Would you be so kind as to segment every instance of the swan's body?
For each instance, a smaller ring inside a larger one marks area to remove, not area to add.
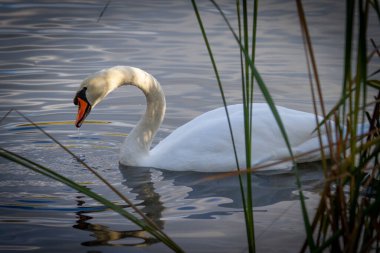
[[[199,171],[208,172],[231,171],[236,170],[236,163],[224,108],[220,108],[204,113],[186,124],[178,128],[152,149],[150,148],[153,138],[163,119],[165,111],[165,97],[160,85],[155,78],[141,69],[130,67],[117,66],[94,74],[83,81],[75,99],[76,103],[80,105],[76,125],[80,126],[92,107],[101,101],[108,93],[125,84],[135,85],[143,91],[147,99],[147,110],[137,125],[127,137],[121,148],[120,163],[127,166],[151,167],[179,171]],[[253,103],[252,164],[254,166],[280,160],[289,156],[289,153],[272,113],[266,104]],[[284,124],[294,153],[296,155],[320,147],[316,134],[311,135],[316,126],[316,119],[314,114],[293,110],[278,106],[277,108]],[[243,105],[230,105],[228,109],[230,115],[240,166],[245,167],[245,147],[243,123]],[[319,151],[311,155],[303,157],[301,162],[319,160]],[[274,168],[290,168],[290,164],[279,164]]]
[[[208,172],[236,170],[236,166],[230,134],[224,108],[223,107],[205,113],[178,128],[153,148],[144,161],[140,161],[142,166],[164,168],[172,170],[192,170]],[[290,156],[289,152],[282,137],[268,104],[256,103],[253,106],[253,119],[252,162],[253,166],[281,160]],[[317,148],[319,143],[317,138],[311,134],[315,128],[315,117],[311,114],[277,106],[277,107],[289,136],[294,154],[299,154]],[[246,162],[245,157],[244,123],[243,118],[243,108],[241,104],[227,106],[232,124],[235,142],[240,166],[244,167]],[[299,162],[319,160],[319,152],[302,158]],[[275,167],[271,166],[270,169],[290,168],[292,164],[288,163],[282,163]],[[128,164],[128,160],[123,159],[129,155],[122,152],[121,159],[122,164]]]

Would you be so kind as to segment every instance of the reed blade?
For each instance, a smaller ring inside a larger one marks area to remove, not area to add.
[[[72,152],[55,138],[34,122],[22,113],[17,110],[10,110],[1,120],[0,122],[12,112],[14,111],[40,131],[54,142],[70,155],[78,162],[86,168],[105,184],[105,185],[132,208],[144,221],[148,225],[144,225],[144,227],[151,227],[150,231],[146,230],[158,239],[177,252],[183,252],[181,248],[167,235],[156,224],[139,209],[124,195],[114,187],[103,177],[96,171]],[[66,182],[61,182],[69,186],[77,187],[75,182],[57,173],[52,170],[31,161],[26,158],[13,153],[4,149],[0,147],[2,151],[1,156],[25,166],[30,169],[34,169],[38,172],[44,175],[54,179],[58,181],[63,180]],[[123,216],[135,223],[138,219],[134,217],[135,218],[129,219],[124,213]],[[32,168],[26,165],[33,165],[33,168]],[[87,195],[88,192],[82,192]],[[14,159],[10,159],[11,156]],[[9,155],[6,157],[4,156]]]
[[[143,221],[138,219],[132,214],[121,207],[113,203],[107,199],[103,197],[89,189],[54,171],[46,167],[36,163],[24,157],[18,155],[5,149],[0,148],[0,156],[4,158],[19,164],[36,172],[43,175],[62,183],[79,192],[86,195],[91,198],[97,201],[101,204],[120,214],[121,215],[151,234],[159,240],[165,244],[175,252],[183,252],[183,250],[170,239],[168,238],[158,230]]]
[[[221,80],[219,74],[216,63],[214,59],[210,44],[209,44],[206,32],[204,28],[202,20],[195,0],[192,0],[192,3],[195,14],[203,36],[214,71],[215,74],[225,110],[227,118],[230,134],[232,142],[234,153],[237,169],[237,171],[240,171],[240,167],[238,159],[232,127],[229,115],[226,101]],[[239,182],[240,192],[242,196],[245,221],[249,251],[250,252],[255,252],[255,245],[253,229],[254,224],[253,223],[253,218],[251,218],[253,214],[252,208],[247,207],[246,195],[244,189],[243,181],[241,172],[238,176]]]

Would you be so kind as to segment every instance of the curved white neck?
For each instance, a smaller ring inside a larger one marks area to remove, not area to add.
[[[117,66],[119,67],[114,67],[108,70],[107,76],[109,76],[108,84],[110,85],[109,90],[111,91],[123,85],[128,84],[133,85],[142,90],[146,97],[147,106],[145,113],[135,127],[127,137],[121,149],[120,159],[124,161],[128,164],[133,164],[144,156],[148,156],[151,144],[154,137],[163,120],[166,106],[165,97],[160,85],[158,81],[151,75],[140,69],[132,67],[127,67]]]

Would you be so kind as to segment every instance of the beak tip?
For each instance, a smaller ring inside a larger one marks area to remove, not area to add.
[[[75,124],[76,128],[80,129],[79,128],[81,127],[82,123],[83,122],[76,122]]]

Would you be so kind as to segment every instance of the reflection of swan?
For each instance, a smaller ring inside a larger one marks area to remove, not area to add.
[[[144,212],[162,228],[164,228],[164,224],[163,220],[178,217],[210,219],[212,214],[224,215],[228,215],[237,210],[241,210],[243,206],[241,192],[238,190],[239,186],[239,181],[237,177],[233,176],[228,176],[224,173],[203,173],[190,171],[182,172],[159,170],[148,168],[127,167],[122,165],[119,168],[124,180],[123,184],[129,188],[131,193],[137,194],[134,201],[141,201],[138,205]],[[277,171],[277,173],[267,172],[256,173],[252,175],[253,197],[253,203],[254,207],[268,206],[283,201],[298,199],[297,195],[292,193],[297,190],[294,173],[290,171]],[[322,178],[319,161],[312,163],[305,163],[300,165],[299,175],[304,190],[313,192],[320,189],[321,179]]]
[[[150,151],[151,142],[163,119],[165,111],[165,97],[160,85],[154,77],[140,69],[132,67],[117,66],[95,73],[83,81],[73,103],[78,104],[78,111],[76,126],[80,127],[90,110],[108,94],[120,86],[127,84],[136,86],[142,90],[146,97],[147,103],[146,111],[142,118],[126,139],[121,149],[120,163],[128,166],[151,167],[182,171],[190,170],[207,172],[226,171],[234,170],[236,166],[224,108],[219,108],[208,112],[198,117],[177,129]],[[253,133],[252,164],[257,165],[272,161],[276,161],[288,156],[288,152],[279,130],[270,110],[267,104],[253,104]],[[310,135],[315,127],[315,116],[312,114],[293,110],[282,107],[277,107],[289,136],[291,144],[295,154],[307,151],[318,147],[317,137]],[[244,166],[245,162],[243,119],[243,105],[232,105],[228,107],[230,115],[240,164]],[[318,154],[312,157],[307,157],[303,161],[319,160]]]
[[[89,221],[94,217],[88,216],[95,211],[80,211],[76,213],[78,219],[73,227],[85,231],[91,231],[94,238],[94,240],[82,242],[81,244],[84,246],[100,246],[104,245],[115,246],[145,246],[153,244],[158,242],[158,240],[150,236],[146,231],[142,230],[135,230],[121,231],[113,230],[107,226],[99,224],[94,224]],[[76,204],[80,207],[85,204],[85,200],[78,199]],[[123,241],[123,239],[132,239],[130,238],[137,239],[137,241],[131,241],[127,240]],[[101,211],[104,212],[107,208],[104,207]],[[77,198],[81,198],[80,196]]]

